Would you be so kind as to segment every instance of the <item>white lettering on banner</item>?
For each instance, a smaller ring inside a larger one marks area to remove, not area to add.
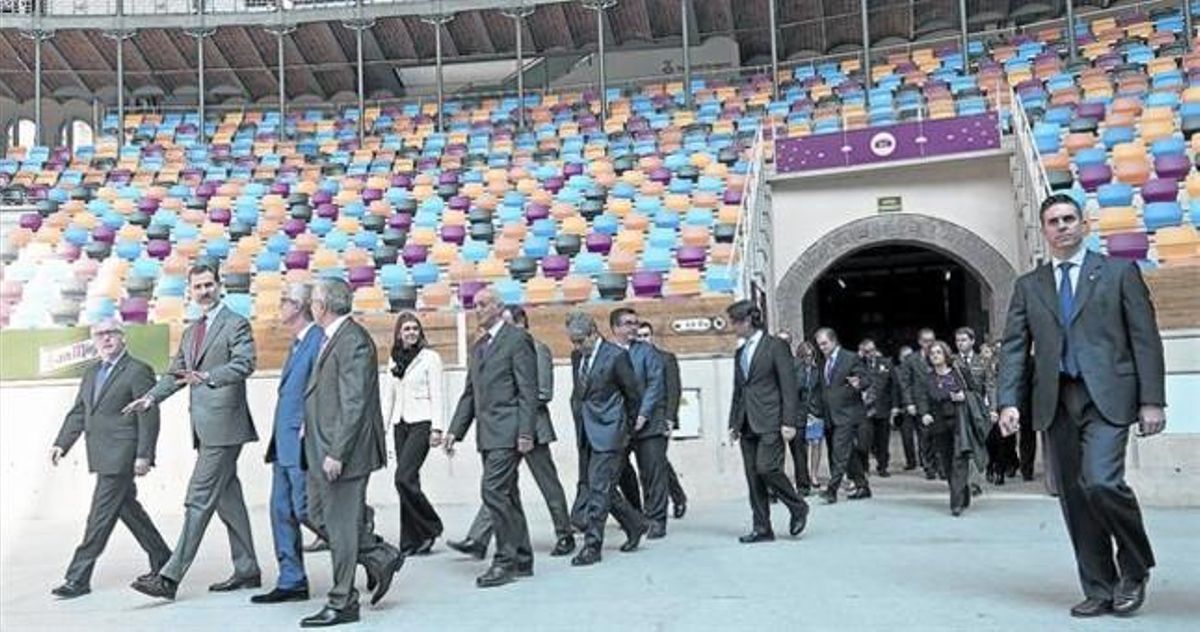
[[[671,328],[675,333],[686,334],[693,334],[706,333],[713,330],[719,331],[724,330],[726,326],[725,318],[719,317],[703,317],[679,319],[671,321]]]
[[[39,349],[39,375],[46,376],[56,373],[64,369],[89,362],[98,356],[98,352],[92,340],[88,339],[62,346],[43,348]]]
[[[889,132],[884,131],[876,134],[869,140],[869,147],[873,154],[880,157],[886,157],[891,155],[897,149],[897,139]]]

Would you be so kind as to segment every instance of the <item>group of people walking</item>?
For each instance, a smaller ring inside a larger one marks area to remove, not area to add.
[[[569,506],[549,445],[557,439],[548,406],[555,393],[552,353],[530,334],[527,313],[484,288],[473,299],[479,335],[469,350],[465,386],[448,420],[442,360],[427,342],[421,320],[412,312],[398,315],[382,389],[375,345],[368,331],[351,316],[352,288],[341,279],[322,279],[311,285],[291,285],[282,299],[281,320],[292,340],[280,377],[267,460],[273,468],[270,514],[279,575],[274,590],[251,597],[256,604],[309,599],[300,526],[315,532],[329,547],[334,580],[323,609],[299,622],[304,628],[358,621],[357,565],[365,566],[372,605],[384,597],[407,556],[429,553],[445,529],[421,485],[420,470],[432,448],[452,456],[473,426],[482,464],[481,506],[465,538],[446,545],[482,560],[494,545],[492,563],[475,581],[483,589],[534,575],[534,555],[518,484],[518,468],[526,463],[549,509],[557,537],[551,553],[582,567],[602,561],[606,519],[612,514],[624,533],[623,553],[667,535],[668,514],[683,518],[688,502],[666,452],[677,423],[681,391],[678,360],[653,344],[653,328],[627,306],[611,311],[607,338],[589,313],[574,310],[563,324],[572,345],[570,402],[580,465],[575,501]],[[1052,260],[1017,281],[997,367],[987,351],[976,353],[974,331],[956,331],[954,348],[923,329],[917,347],[892,366],[867,339],[854,352],[843,348],[834,329],[822,328],[793,352],[788,335],[767,333],[761,308],[747,299],[728,306],[727,315],[742,343],[735,354],[728,432],[742,453],[753,527],[739,541],[749,544],[773,540],[772,499],[788,510],[787,533],[798,537],[808,525],[810,493],[835,504],[847,480],[849,500],[872,497],[868,474],[873,453],[878,476],[888,477],[890,426],[900,426],[907,470],[923,465],[929,478],[946,475],[954,516],[969,506],[973,472],[986,468],[995,483],[1013,474],[1012,460],[993,463],[1023,426],[1048,433],[1064,513],[1086,598],[1071,615],[1132,614],[1142,605],[1153,558],[1135,497],[1123,480],[1124,449],[1133,423],[1147,436],[1165,427],[1162,348],[1149,295],[1135,265],[1081,250],[1086,228],[1079,206],[1069,196],[1051,196],[1040,209]],[[234,573],[210,591],[261,587],[262,580],[236,466],[243,446],[258,439],[246,399],[246,380],[256,368],[255,346],[248,320],[221,305],[219,272],[203,263],[188,271],[189,290],[202,315],[185,329],[166,374],[156,379],[151,367],[127,353],[121,323],[109,318],[91,326],[100,361],[88,369],[49,455],[56,465],[82,434],[86,437],[88,466],[98,476],[85,534],[55,595],[67,599],[89,593],[92,570],[118,520],[125,523],[147,554],[150,569],[131,584],[141,594],[173,600],[215,512],[228,529]],[[135,480],[154,466],[161,402],[187,386],[196,460],[185,498],[184,524],[174,549],[169,548],[138,501]],[[366,502],[367,478],[387,465],[386,424],[392,427],[401,518],[398,548],[376,534],[376,514]],[[818,474],[823,453],[829,458],[829,477],[822,487]],[[796,483],[784,471],[790,449]]]

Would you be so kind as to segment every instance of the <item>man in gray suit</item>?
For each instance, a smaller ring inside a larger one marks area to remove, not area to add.
[[[122,324],[109,317],[91,326],[91,337],[100,357],[98,362],[84,373],[77,396],[50,451],[51,462],[56,466],[83,433],[85,438],[89,471],[98,474],[83,540],[76,550],[66,573],[66,581],[51,592],[63,599],[82,596],[90,592],[90,579],[96,560],[103,551],[118,520],[124,523],[150,558],[150,575],[156,574],[172,554],[137,498],[135,476],[145,476],[153,465],[159,428],[158,410],[148,410],[132,416],[123,415],[122,408],[154,385],[154,373],[150,366],[127,353]]]
[[[135,590],[151,596],[174,599],[178,585],[193,561],[211,517],[215,511],[228,530],[235,572],[228,580],[210,586],[210,591],[221,592],[261,586],[261,574],[255,555],[250,524],[237,471],[237,461],[244,443],[258,440],[247,402],[245,381],[255,370],[256,355],[251,327],[246,319],[221,304],[219,275],[216,266],[198,263],[188,271],[189,287],[192,299],[202,310],[201,317],[184,330],[179,347],[166,373],[148,393],[126,406],[125,412],[145,411],[159,404],[185,386],[189,386],[189,407],[194,444],[198,454],[185,499],[184,525],[174,553],[158,575],[139,578],[131,585]]]
[[[518,488],[518,466],[522,456],[532,451],[535,445],[538,402],[537,363],[532,337],[522,329],[506,323],[502,317],[503,305],[492,289],[486,287],[474,296],[478,327],[484,331],[471,350],[465,386],[443,443],[446,452],[452,456],[456,442],[463,438],[473,422],[478,421],[476,443],[483,460],[482,499],[495,528],[497,544],[492,566],[475,580],[479,588],[499,586],[533,574],[533,554]]]
[[[351,318],[352,288],[342,279],[320,279],[312,291],[311,304],[315,322],[322,328],[324,340],[306,387],[304,425],[304,451],[306,467],[319,470],[312,493],[319,494],[325,503],[321,535],[329,542],[334,584],[329,591],[327,604],[321,611],[301,621],[301,627],[325,627],[359,620],[358,594],[354,587],[357,563],[365,564],[378,582],[370,603],[377,604],[390,587],[392,579],[404,561],[401,553],[374,533],[365,498],[369,474],[386,466],[386,443],[380,400],[377,350],[368,330]]]
[[[575,311],[567,316],[566,329],[574,347],[572,355],[572,373],[575,379],[571,399],[580,459],[580,485],[576,504],[586,516],[584,548],[572,560],[573,566],[587,566],[601,561],[604,529],[609,513],[613,515],[627,535],[627,541],[619,548],[623,553],[636,550],[649,522],[616,488],[621,469],[625,466],[627,445],[633,435],[642,397],[641,387],[627,352],[600,336],[593,318],[585,312]]]
[[[1131,615],[1141,607],[1154,558],[1135,495],[1123,479],[1130,425],[1137,423],[1142,437],[1160,433],[1166,424],[1163,347],[1149,293],[1135,262],[1088,252],[1083,244],[1089,226],[1077,202],[1069,195],[1057,194],[1047,197],[1039,209],[1042,229],[1052,260],[1017,279],[1004,333],[998,384],[999,423],[1006,436],[1020,430],[1019,407],[1032,382],[1033,428],[1046,432],[1060,483],[1060,505],[1075,554],[1085,600],[1071,609],[1072,616]],[[1036,350],[1032,363],[1027,363],[1031,350]]]
[[[534,448],[524,455],[524,459],[545,501],[555,527],[557,542],[550,554],[554,556],[564,556],[570,554],[576,546],[564,491],[551,453],[550,444],[557,440],[548,407],[554,396],[553,355],[548,345],[534,337],[537,367],[538,408]],[[486,508],[480,507],[464,540],[447,542],[448,546],[458,551],[483,559],[494,532],[492,521]],[[506,306],[502,315],[506,321],[527,331],[529,327],[527,314],[521,306]]]

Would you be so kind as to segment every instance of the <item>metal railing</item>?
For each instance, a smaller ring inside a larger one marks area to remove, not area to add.
[[[1021,211],[1021,222],[1028,251],[1025,263],[1030,266],[1044,256],[1044,247],[1041,237],[1038,210],[1042,200],[1051,193],[1051,187],[1033,133],[1033,126],[1023,105],[1014,91],[1010,91],[1012,122],[1012,136],[1015,141],[1014,167]]]
[[[765,212],[760,200],[764,174],[763,170],[765,142],[761,126],[755,136],[749,163],[750,167],[746,174],[741,191],[741,207],[735,229],[733,251],[738,274],[737,281],[737,293],[740,298],[749,298],[752,294],[752,289],[757,281],[760,288],[766,287],[763,283],[765,276],[764,268],[770,264],[769,249],[765,254],[762,250],[763,237],[761,233],[764,221],[761,216]],[[769,248],[769,235],[767,244]]]

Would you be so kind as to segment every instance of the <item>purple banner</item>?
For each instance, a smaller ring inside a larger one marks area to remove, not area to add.
[[[788,173],[827,169],[994,149],[1001,146],[996,112],[984,114],[908,123],[849,131],[777,140],[775,144],[775,165],[778,173]]]

